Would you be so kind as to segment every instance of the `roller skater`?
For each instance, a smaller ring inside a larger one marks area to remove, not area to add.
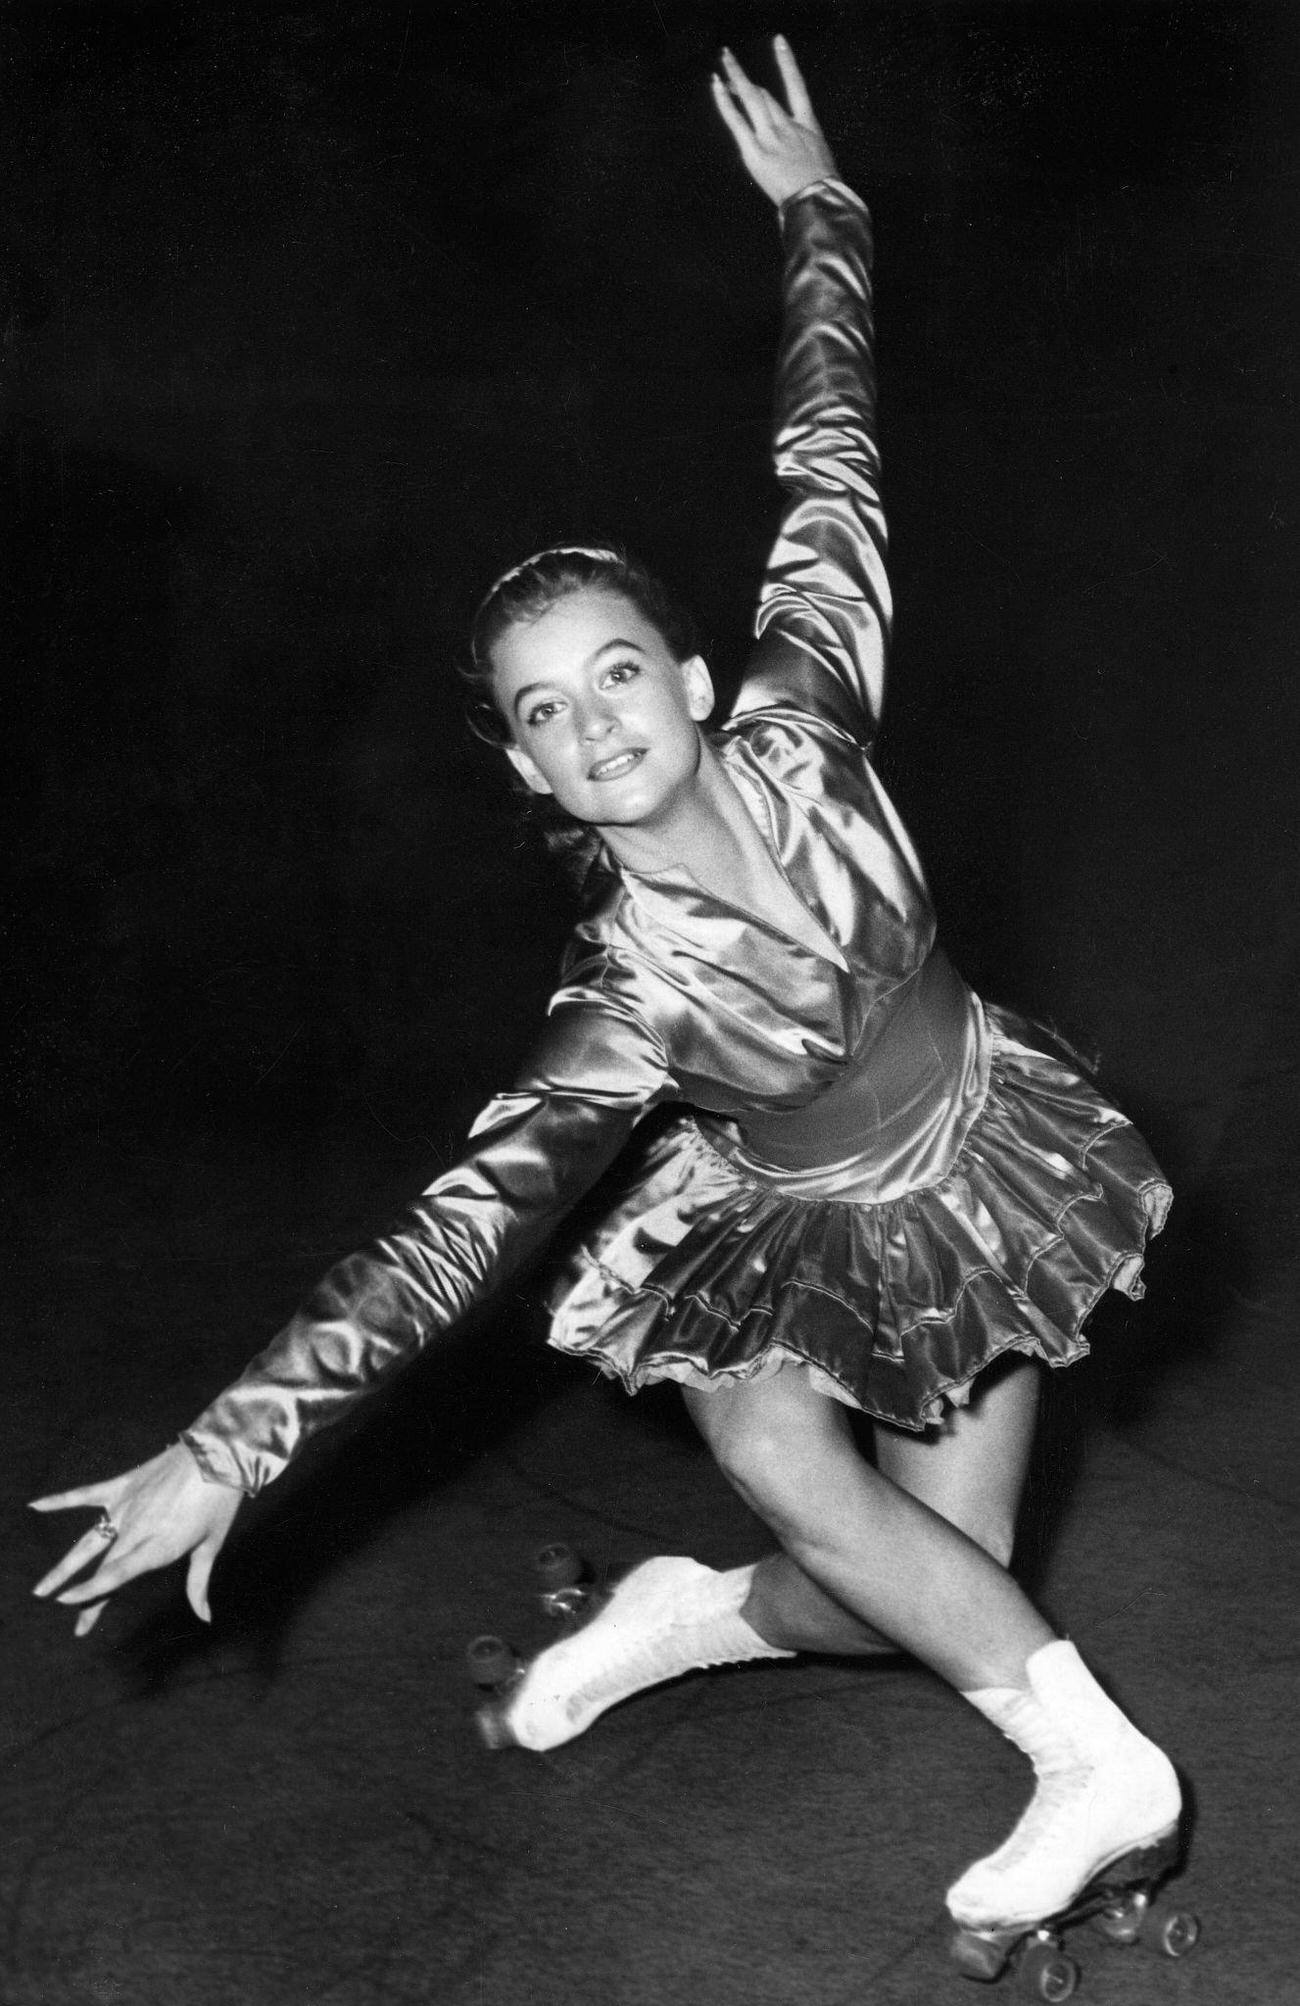
[[[1007,1572],[1044,1363],[1063,1368],[1085,1353],[1084,1320],[1111,1285],[1138,1295],[1145,1239],[1163,1223],[1170,1193],[1141,1136],[1037,1027],[974,996],[942,953],[920,862],[871,765],[890,614],[875,432],[868,212],[840,177],[789,46],[776,41],[780,94],[759,87],[726,51],[710,89],[746,171],[777,208],[786,262],[774,460],[787,503],[759,596],[750,666],[732,711],[714,730],[712,679],[680,610],[657,579],[606,543],[555,545],[501,574],[474,621],[476,713],[525,787],[559,813],[585,901],[547,1022],[517,1081],[479,1116],[463,1155],[378,1242],[332,1269],[288,1326],[166,1451],[125,1475],[37,1501],[40,1510],[93,1507],[100,1517],[36,1589],[76,1608],[85,1635],[114,1591],[143,1571],[188,1556],[190,1602],[206,1620],[208,1578],[241,1498],[271,1482],[304,1441],[505,1278],[616,1160],[623,1183],[557,1291],[551,1341],[635,1389],[672,1378],[722,1472],[775,1537],[774,1552],[722,1574],[685,1557],[654,1558],[572,1615],[573,1627],[525,1668],[485,1647],[482,1731],[492,1744],[555,1749],[632,1695],[693,1668],[813,1653],[909,1652],[945,1678],[1028,1756],[1037,1777],[1032,1803],[1008,1840],[957,1878],[947,1897],[965,1959],[990,1977],[1043,1922],[1156,1883],[1172,1861],[1181,1806],[1170,1762],[1126,1720]],[[873,1417],[875,1461],[859,1453],[848,1410]],[[681,1112],[643,1145],[640,1118],[671,1103]]]

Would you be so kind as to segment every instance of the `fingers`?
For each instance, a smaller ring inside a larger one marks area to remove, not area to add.
[[[29,1508],[39,1512],[45,1512],[75,1508],[98,1507],[106,1503],[111,1487],[106,1484],[94,1484],[62,1493],[47,1495],[29,1502]]]
[[[61,1561],[36,1584],[32,1594],[42,1598],[48,1597],[94,1560],[105,1555],[105,1541],[94,1528],[75,1542]]]
[[[127,1583],[190,1555],[187,1590],[192,1607],[202,1620],[210,1621],[208,1585],[212,1567],[243,1501],[243,1493],[206,1482],[187,1449],[173,1448],[117,1478],[34,1501],[37,1509],[45,1511],[74,1507],[99,1509],[99,1518],[35,1586],[34,1594],[77,1610],[75,1635],[84,1637],[97,1623],[108,1598]]]
[[[63,1606],[75,1607],[97,1600],[102,1600],[146,1569],[147,1562],[136,1562],[132,1553],[122,1554],[115,1551],[103,1564],[84,1579],[65,1589],[54,1598]],[[65,1579],[75,1568],[68,1567],[73,1555],[69,1555],[56,1575],[61,1573]],[[34,1592],[40,1595],[45,1586],[42,1582]]]
[[[778,34],[773,41],[774,55],[781,77],[790,114],[799,123],[819,129],[818,124],[804,80],[792,50],[784,36]]]
[[[717,109],[739,146],[747,142],[752,138],[751,128],[735,104],[723,79],[715,74],[710,77],[710,84]]]
[[[186,1592],[188,1601],[195,1614],[205,1623],[211,1623],[211,1613],[208,1595],[208,1584],[219,1545],[204,1542],[191,1556],[187,1573]]]
[[[774,130],[772,113],[780,109],[768,93],[752,82],[729,49],[723,48],[720,55],[721,71],[727,89],[742,108],[751,130],[761,138],[770,138]]]

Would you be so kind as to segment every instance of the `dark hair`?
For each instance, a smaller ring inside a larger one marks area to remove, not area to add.
[[[467,721],[477,737],[499,748],[510,742],[511,729],[496,700],[491,653],[501,636],[514,626],[532,624],[570,594],[594,589],[621,595],[654,627],[679,663],[696,653],[696,631],[689,612],[651,571],[616,548],[601,546],[557,545],[536,553],[503,573],[486,592],[471,623],[471,659],[463,672],[471,690]],[[570,816],[549,797],[528,794],[531,817],[549,848],[580,885],[601,847],[593,829]]]

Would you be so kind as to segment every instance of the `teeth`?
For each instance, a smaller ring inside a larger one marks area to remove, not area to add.
[[[610,777],[630,768],[636,761],[639,755],[634,752],[621,755],[599,764],[592,771],[592,778]]]

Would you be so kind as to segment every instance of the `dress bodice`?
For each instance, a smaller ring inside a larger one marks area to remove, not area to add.
[[[823,719],[774,707],[743,715],[717,736],[717,747],[785,881],[836,953],[817,951],[760,917],[738,910],[703,889],[684,871],[610,873],[573,940],[554,1014],[617,1001],[653,1031],[664,1055],[668,1094],[712,1113],[742,1116],[802,1107],[830,1088],[845,1067],[866,1065],[898,1002],[933,949],[936,925],[919,864],[860,744]]]

